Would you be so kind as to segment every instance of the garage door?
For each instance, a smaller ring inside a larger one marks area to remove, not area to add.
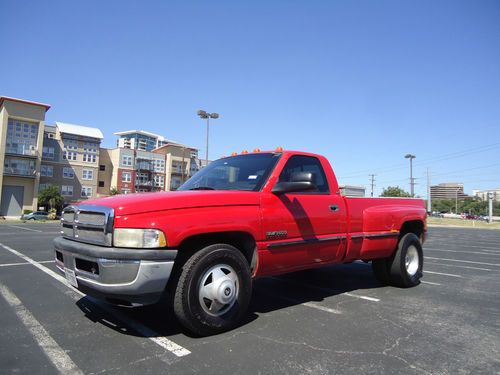
[[[12,186],[4,185],[2,191],[1,204],[1,208],[0,215],[5,216],[21,216],[22,212],[22,206],[24,194],[24,186]]]

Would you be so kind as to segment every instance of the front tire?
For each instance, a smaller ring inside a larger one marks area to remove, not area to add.
[[[235,247],[225,244],[214,244],[206,247],[192,255],[183,266],[174,293],[173,309],[178,319],[182,325],[195,334],[204,336],[223,332],[234,328],[240,321],[246,312],[250,301],[252,289],[252,282],[248,262],[241,252]]]
[[[423,264],[423,252],[420,240],[414,233],[406,233],[399,241],[397,249],[395,253],[388,263],[388,269],[390,281],[393,285],[406,288],[415,286],[420,284],[420,278],[424,275],[422,274]]]

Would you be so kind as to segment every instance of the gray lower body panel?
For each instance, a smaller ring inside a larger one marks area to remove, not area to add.
[[[66,277],[70,283],[86,294],[105,300],[111,303],[123,305],[139,305],[156,303],[162,295],[171,274],[177,252],[173,249],[152,250],[112,248],[82,243],[58,237],[54,242],[56,257],[56,266]]]

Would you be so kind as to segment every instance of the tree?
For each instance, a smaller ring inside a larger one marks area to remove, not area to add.
[[[409,193],[405,191],[401,188],[397,186],[395,187],[390,186],[388,187],[383,189],[383,191],[380,196],[383,197],[412,197]]]
[[[61,195],[57,186],[50,186],[40,192],[38,196],[39,205],[47,206],[51,209],[55,209],[60,206],[61,206],[64,201],[64,199]]]

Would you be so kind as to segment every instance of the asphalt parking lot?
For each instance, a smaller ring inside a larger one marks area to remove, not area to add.
[[[0,306],[1,312],[0,373],[82,373],[86,374],[121,373],[288,374],[479,374],[500,374],[500,231],[446,228],[430,228],[428,240],[424,246],[425,261],[423,283],[415,288],[404,289],[382,286],[374,278],[370,266],[362,263],[335,266],[273,278],[260,279],[255,282],[252,303],[246,320],[242,326],[230,332],[206,338],[192,337],[181,328],[165,304],[131,309],[113,307],[84,296],[67,285],[63,277],[59,276],[53,261],[52,239],[59,234],[59,224],[2,224],[0,228]]]

